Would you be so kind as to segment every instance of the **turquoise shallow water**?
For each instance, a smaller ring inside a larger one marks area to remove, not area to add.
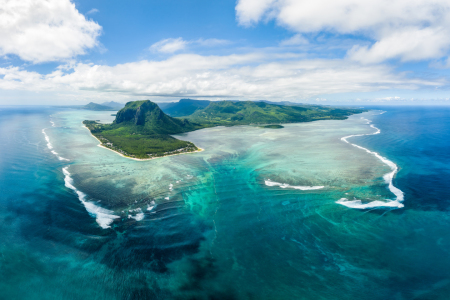
[[[98,143],[80,123],[84,118],[110,122],[113,118],[107,113],[68,111],[39,107],[11,108],[0,109],[0,135],[2,142],[0,164],[0,252],[0,299],[215,299],[447,299],[450,292],[450,239],[448,209],[449,138],[450,126],[449,108],[385,107],[341,121],[323,121],[301,124],[290,124],[280,130],[244,126],[228,128],[219,127],[189,133],[178,137],[192,141],[206,151],[141,162],[121,157],[111,151],[97,147]],[[353,209],[336,203],[341,198],[358,199],[365,203],[395,198],[382,176],[392,170],[375,156],[342,141],[341,137],[376,132],[362,117],[371,120],[381,134],[350,137],[349,141],[376,152],[394,162],[400,169],[393,182],[405,195],[404,208]]]

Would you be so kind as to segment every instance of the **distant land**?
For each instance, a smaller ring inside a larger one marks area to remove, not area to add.
[[[124,107],[125,105],[125,104],[113,101],[108,101],[110,102],[105,102],[101,103],[101,105],[111,107],[111,108],[119,110],[120,109]]]
[[[162,104],[167,114],[156,104],[148,100],[126,102],[125,107],[118,111],[113,124],[101,124],[91,120],[86,120],[82,122],[100,142],[102,146],[115,151],[127,157],[138,159],[149,159],[163,156],[200,151],[192,142],[178,140],[170,135],[216,126],[253,125],[270,125],[265,128],[282,128],[281,123],[289,123],[308,122],[318,120],[342,120],[353,114],[361,113],[367,110],[347,108],[337,108],[311,105],[291,106],[270,104],[265,102],[239,101],[216,101],[183,99],[178,102]],[[171,117],[168,113],[175,115],[181,115],[184,117]]]
[[[81,109],[91,110],[98,111],[106,111],[117,110],[109,106],[104,105],[91,102],[90,103],[86,105],[81,107]]]
[[[80,109],[98,111],[117,111],[124,107],[126,105],[118,102],[111,101],[109,102],[104,102],[100,104],[92,102],[89,103],[85,105],[76,105],[62,106],[58,106],[56,107],[65,108]]]

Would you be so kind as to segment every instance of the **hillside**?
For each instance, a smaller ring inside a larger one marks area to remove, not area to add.
[[[91,102],[90,103],[80,108],[82,108],[82,109],[98,111],[109,111],[116,110],[111,107],[95,103]]]
[[[115,121],[111,124],[101,124],[94,121],[85,121],[83,122],[90,131],[95,136],[101,141],[103,146],[110,148],[127,156],[137,158],[148,158],[184,152],[190,152],[198,150],[193,143],[178,140],[168,135],[195,130],[202,127],[185,120],[176,119],[166,115],[156,104],[148,100],[144,101],[139,101],[129,102],[117,113]]]
[[[163,111],[167,114],[173,117],[179,117],[188,116],[192,114],[196,111],[205,108],[212,102],[208,100],[198,100],[186,99],[182,99],[178,102],[164,103],[158,104]]]
[[[211,102],[210,105],[203,109],[195,111],[188,119],[193,122],[207,126],[226,125],[224,126],[255,124],[273,124],[284,123],[307,122],[316,120],[335,119],[344,119],[353,114],[362,112],[365,110],[357,109],[346,109],[304,105],[300,106],[289,106],[270,104],[263,102],[239,101],[241,102],[223,101]]]

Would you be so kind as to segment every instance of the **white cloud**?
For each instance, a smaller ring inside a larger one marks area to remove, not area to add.
[[[314,1],[304,0],[239,0],[236,6],[236,10],[238,21],[241,25],[248,26],[254,24],[262,20],[275,19],[280,25],[300,33],[325,31],[333,33],[363,35],[375,41],[373,47],[357,47],[348,53],[350,57],[362,62],[378,62],[386,59],[399,58],[404,61],[437,58],[447,55],[450,45],[450,1],[446,0],[383,0],[371,1],[349,0],[318,0]]]
[[[226,45],[230,44],[231,42],[227,40],[211,38],[212,39],[200,39],[193,41],[189,42],[191,43],[201,45],[199,46],[212,47]]]
[[[99,10],[95,8],[94,8],[90,10],[85,14],[94,14],[98,12],[99,12]]]
[[[187,42],[180,37],[181,38],[173,38],[165,39],[153,44],[150,48],[151,51],[165,53],[173,53],[182,50],[186,48]]]
[[[393,31],[392,33],[388,33],[379,41],[378,41],[370,47],[364,46],[355,46],[348,52],[348,56],[352,59],[365,63],[376,63],[393,58],[398,58],[404,61],[413,61],[417,60],[437,58],[445,56],[450,46],[450,30],[442,28],[405,28],[405,29]]]
[[[142,61],[111,66],[78,63],[67,67],[70,71],[62,67],[47,75],[41,75],[35,72],[28,72],[17,67],[0,68],[0,89],[7,90],[50,91],[61,93],[89,94],[96,97],[100,94],[141,97],[151,96],[168,97],[215,97],[222,98],[233,97],[241,99],[280,99],[294,100],[319,97],[319,95],[355,92],[366,92],[393,89],[415,89],[425,86],[435,87],[445,84],[438,80],[433,81],[407,78],[404,74],[395,74],[391,68],[383,65],[373,66],[364,66],[344,60],[303,60],[293,59],[291,55],[275,57],[278,62],[273,62],[274,54],[253,53],[244,55],[214,56],[203,56],[191,54],[177,55],[162,61]]]
[[[281,41],[280,45],[283,46],[292,46],[301,45],[305,45],[309,43],[307,39],[305,38],[300,34],[297,34],[288,39]]]
[[[150,48],[151,51],[171,54],[179,51],[184,50],[190,45],[197,45],[205,47],[214,47],[219,46],[226,45],[230,43],[230,41],[221,39],[214,39],[216,38],[208,39],[201,39],[186,41],[180,37],[178,38],[170,38],[162,40],[153,44]]]
[[[249,26],[259,21],[262,17],[265,14],[269,11],[276,5],[277,1],[275,0],[239,0],[236,6],[236,11],[238,20],[241,25]]]
[[[85,53],[86,49],[92,48],[98,45],[97,39],[102,29],[97,23],[86,19],[83,15],[79,13],[74,4],[67,0],[0,0],[0,55],[4,55],[13,54],[19,56],[21,59],[35,63],[64,60]]]
[[[393,101],[404,100],[408,100],[406,99],[402,99],[401,97],[395,96],[391,96],[387,97],[384,97],[372,99],[375,101],[384,101],[382,102],[389,101]],[[414,99],[410,99],[411,101]]]

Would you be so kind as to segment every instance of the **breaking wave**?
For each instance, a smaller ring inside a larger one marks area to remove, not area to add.
[[[315,190],[324,188],[324,186],[292,186],[286,183],[280,183],[272,181],[270,179],[266,179],[268,180],[265,180],[265,185],[270,186],[278,186],[282,188],[288,188],[302,190]]]
[[[110,224],[116,219],[120,217],[116,215],[113,215],[113,211],[108,210],[104,208],[98,206],[91,202],[86,201],[86,194],[78,190],[73,184],[73,179],[69,176],[71,175],[68,170],[69,166],[62,168],[63,173],[65,176],[64,180],[66,187],[73,190],[77,194],[80,201],[85,207],[88,213],[92,216],[96,218],[98,225],[105,229],[110,228]]]
[[[370,135],[375,135],[380,134],[381,130],[373,125],[370,120],[363,118],[362,119],[367,121],[371,128],[375,129],[376,131],[372,133],[366,134],[349,135],[341,138],[341,140],[355,147],[363,150],[372,155],[376,157],[391,168],[391,172],[387,173],[383,177],[385,181],[388,185],[389,190],[396,196],[395,200],[386,199],[387,202],[377,200],[366,203],[362,203],[362,201],[357,199],[351,200],[346,199],[348,198],[342,198],[336,202],[336,203],[352,208],[361,209],[381,207],[387,207],[400,208],[404,207],[403,201],[404,199],[404,193],[399,189],[393,185],[393,179],[395,175],[398,171],[398,167],[395,163],[375,152],[363,147],[349,142],[348,139],[352,137]]]
[[[50,151],[51,149],[51,153],[55,155],[59,160],[64,161],[70,161],[69,159],[59,156],[57,152],[54,149],[53,151],[53,146],[50,141],[49,136],[46,134],[45,129],[42,129],[42,133],[44,134],[45,139],[47,142],[47,146]]]

